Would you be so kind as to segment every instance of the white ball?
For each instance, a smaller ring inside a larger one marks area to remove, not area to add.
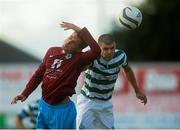
[[[122,26],[129,29],[135,29],[139,27],[142,21],[142,15],[141,11],[137,8],[132,6],[127,6],[123,8],[122,7],[122,11],[121,9],[119,16],[118,14],[118,23],[122,25],[120,26]]]

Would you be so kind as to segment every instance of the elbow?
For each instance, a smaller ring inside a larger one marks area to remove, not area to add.
[[[99,44],[96,51],[98,52],[96,52],[97,54],[98,57],[101,53],[101,47],[100,49]]]
[[[101,54],[101,51],[100,46],[97,52],[98,56]]]
[[[99,48],[94,52],[95,56],[95,57],[99,57],[101,53],[101,49]]]

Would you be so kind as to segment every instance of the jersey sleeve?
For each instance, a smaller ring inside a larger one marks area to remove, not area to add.
[[[124,68],[128,65],[128,61],[127,56],[125,52],[123,52],[124,56],[122,67]]]
[[[45,63],[48,56],[48,52],[49,52],[48,50],[44,58],[43,57],[43,61],[40,65],[36,70],[30,79],[25,88],[21,94],[22,95],[26,96],[27,97],[36,89],[41,82],[43,78],[44,72],[45,74],[46,67]]]
[[[90,63],[100,55],[101,50],[99,46],[92,36],[91,35],[89,31],[88,32],[87,28],[83,28],[79,33],[80,34],[78,34],[81,39],[87,44],[88,44],[90,48],[91,49],[87,51],[82,53],[81,57],[81,61],[80,62],[86,65],[90,64]]]

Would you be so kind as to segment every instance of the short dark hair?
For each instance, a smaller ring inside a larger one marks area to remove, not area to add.
[[[115,41],[114,37],[110,34],[101,34],[103,35],[99,36],[98,40],[98,44],[104,43],[105,44],[112,44],[114,41],[115,43]]]

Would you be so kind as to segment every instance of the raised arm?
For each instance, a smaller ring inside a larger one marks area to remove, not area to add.
[[[99,46],[88,30],[85,26],[78,34],[78,36],[82,39],[83,39],[84,42],[89,45],[90,49],[91,56],[92,54],[94,57],[98,57],[100,55],[101,51],[100,47]]]
[[[85,43],[83,44],[86,44],[90,46],[90,50],[89,52],[84,54],[84,58],[85,62],[87,60],[91,60],[97,58],[100,54],[101,51],[99,46],[90,33],[87,29],[86,27],[82,28],[78,27],[78,26],[71,23],[65,22],[63,22],[60,24],[63,29],[64,27],[64,30],[67,30],[71,29],[78,33],[78,37],[82,39]]]
[[[80,33],[78,32],[82,29],[81,28],[71,23],[67,22],[63,22],[59,25],[63,28],[65,29],[63,30],[67,30],[71,29],[78,33]]]

